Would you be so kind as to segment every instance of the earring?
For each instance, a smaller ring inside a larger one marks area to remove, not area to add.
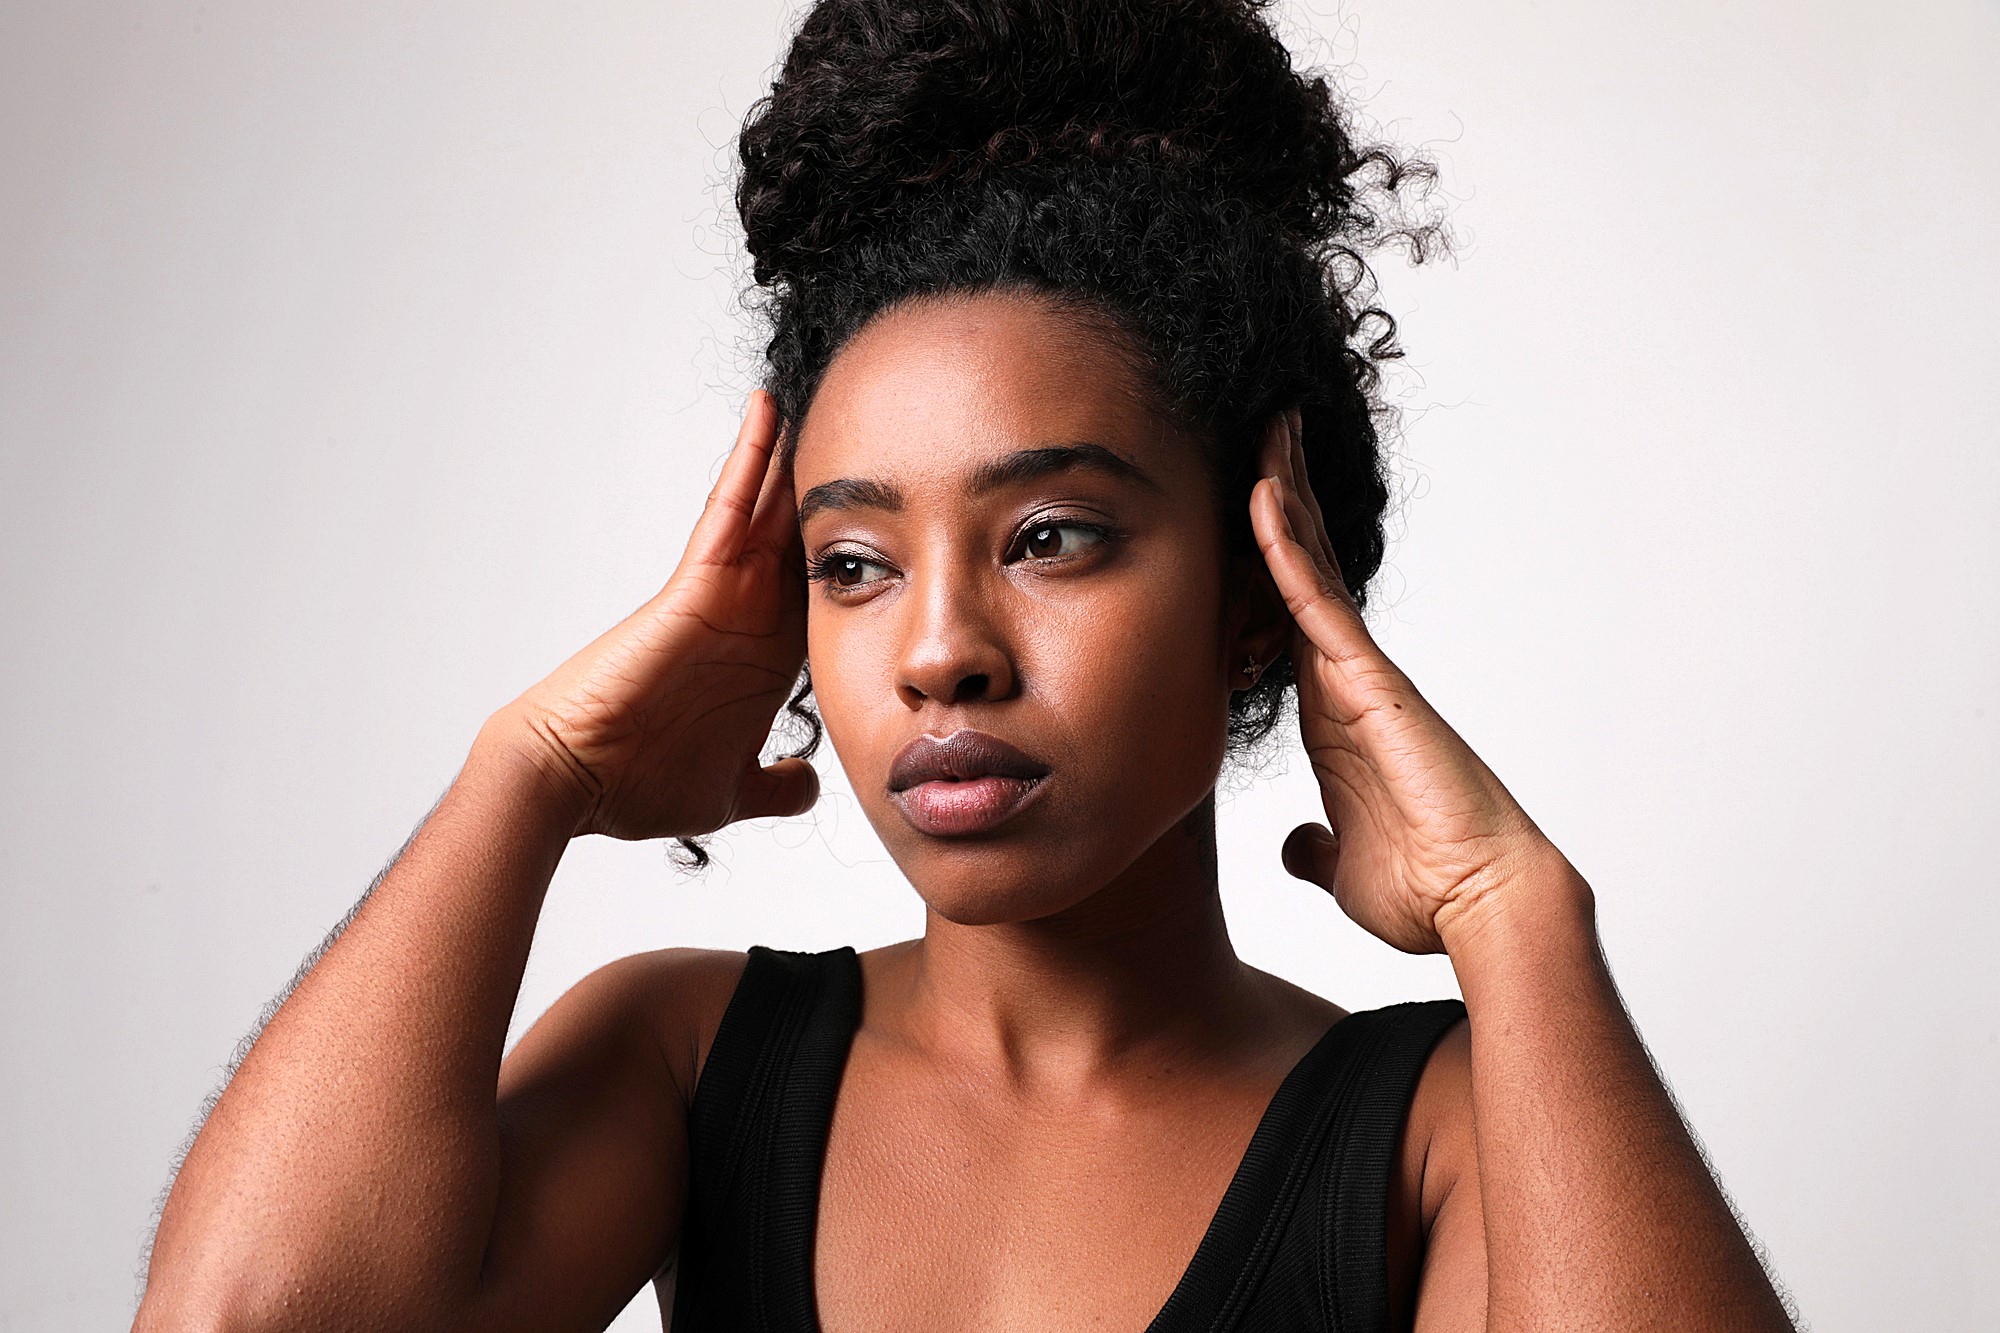
[[[1258,662],[1254,654],[1246,655],[1245,663],[1241,670],[1243,674],[1250,683],[1255,684],[1264,666]]]

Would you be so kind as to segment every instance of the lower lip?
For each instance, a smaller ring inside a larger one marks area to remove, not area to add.
[[[1027,779],[991,776],[968,781],[930,781],[890,794],[908,821],[921,832],[935,836],[962,836],[989,832],[1015,815],[1040,790],[1045,778]]]

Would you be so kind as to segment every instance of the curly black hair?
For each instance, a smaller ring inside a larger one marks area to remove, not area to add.
[[[1348,586],[1361,603],[1382,560],[1389,495],[1379,440],[1390,415],[1380,395],[1378,363],[1400,356],[1394,319],[1376,305],[1366,254],[1396,242],[1417,262],[1447,244],[1441,223],[1409,208],[1437,178],[1432,163],[1360,141],[1324,76],[1299,71],[1263,13],[1271,0],[821,0],[805,16],[770,93],[751,109],[741,133],[736,202],[753,262],[753,304],[769,325],[766,383],[791,441],[833,357],[869,320],[910,299],[998,290],[1028,294],[1115,333],[1162,414],[1204,442],[1232,553],[1251,546],[1247,506],[1260,430],[1273,413],[1297,405],[1308,473]],[[1253,687],[1231,697],[1231,750],[1255,746],[1279,721],[1294,672],[1282,656]],[[822,734],[804,675],[787,709],[806,734],[795,754],[811,756]]]

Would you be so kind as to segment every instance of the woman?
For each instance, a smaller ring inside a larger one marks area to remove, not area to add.
[[[675,1329],[1788,1328],[1790,1323],[1624,1015],[1596,945],[1590,887],[1370,638],[1358,604],[1383,552],[1374,360],[1394,354],[1392,327],[1365,303],[1360,251],[1391,234],[1402,163],[1357,147],[1322,82],[1297,75],[1252,0],[826,0],[808,15],[772,93],[744,129],[739,204],[771,319],[770,368],[677,570],[658,596],[487,721],[441,804],[260,1036],[189,1153],[164,1213],[137,1328],[600,1328],[656,1275]],[[622,959],[579,983],[501,1060],[504,1037],[544,890],[571,837],[694,838],[740,819],[802,813],[818,790],[805,756],[758,760],[785,701],[829,734],[871,822],[928,909],[923,938],[859,954],[669,950]],[[1213,790],[1228,753],[1270,734],[1289,689],[1329,819],[1288,839],[1283,863],[1395,948],[1450,954],[1466,998],[1353,1014],[1237,960],[1218,905]]]

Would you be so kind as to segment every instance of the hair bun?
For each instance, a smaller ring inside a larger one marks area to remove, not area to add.
[[[1140,160],[1187,172],[1269,215],[1308,248],[1345,231],[1355,195],[1349,177],[1374,156],[1357,153],[1324,79],[1301,75],[1261,13],[1270,0],[822,0],[806,16],[770,94],[753,109],[741,134],[737,203],[760,285],[794,278],[894,213],[909,198],[1029,162]]]

